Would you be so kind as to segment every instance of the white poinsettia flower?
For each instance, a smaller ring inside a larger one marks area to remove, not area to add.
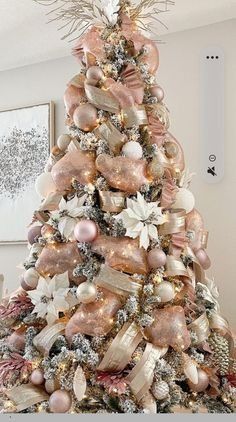
[[[76,195],[72,200],[66,201],[63,197],[61,200],[58,207],[58,211],[52,214],[53,217],[59,220],[58,227],[59,232],[68,240],[75,240],[74,235],[74,229],[77,222],[77,218],[82,216],[85,209],[84,204],[88,194],[86,194],[78,198]]]
[[[115,217],[118,219],[121,219],[126,229],[126,236],[133,238],[140,237],[140,247],[144,247],[144,249],[147,249],[150,243],[150,239],[158,240],[158,231],[156,226],[163,224],[166,220],[165,216],[162,213],[162,209],[158,206],[157,202],[146,202],[142,195],[138,191],[137,196],[137,200],[134,200],[127,198],[127,208]]]
[[[64,272],[66,273],[56,275],[52,278],[46,278],[40,277],[36,290],[28,291],[27,293],[30,298],[32,302],[35,306],[32,313],[36,313],[39,318],[45,318],[49,325],[53,324],[58,318],[60,312],[64,312],[70,308],[70,303],[67,299],[69,291],[69,283],[68,272]]]

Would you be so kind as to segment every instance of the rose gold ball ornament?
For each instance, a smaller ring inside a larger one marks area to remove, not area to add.
[[[88,103],[84,104],[83,104],[76,108],[73,115],[73,119],[75,124],[78,128],[83,130],[87,132],[93,130],[97,125],[97,120],[98,116],[97,113],[97,109],[92,105]]]
[[[37,237],[40,237],[41,235],[41,230],[42,226],[36,225],[38,226],[34,226],[30,228],[27,235],[28,239],[28,241],[31,245],[35,243],[36,243]]]
[[[156,248],[149,251],[147,256],[148,264],[152,269],[156,269],[165,265],[166,261],[166,255],[161,249],[157,248]]]
[[[48,194],[56,191],[56,187],[54,182],[52,178],[52,176],[50,172],[45,172],[38,176],[38,177],[35,182],[35,188],[36,192],[42,199],[47,197]]]
[[[67,413],[70,409],[72,403],[72,399],[70,395],[67,391],[61,390],[55,390],[57,391],[53,392],[49,399],[49,408],[52,413]]]
[[[96,224],[93,221],[89,220],[81,220],[81,221],[77,223],[75,227],[74,232],[75,237],[78,242],[92,242],[97,236],[98,232]]]
[[[147,167],[148,174],[151,178],[155,180],[159,180],[163,176],[165,171],[163,165],[159,163],[157,156],[156,158],[155,156],[149,164],[148,165],[148,169]]]
[[[134,141],[130,141],[125,144],[122,149],[122,152],[124,155],[125,156],[135,160],[141,159],[143,154],[143,151],[141,146],[138,142]]]
[[[44,380],[44,374],[42,370],[40,369],[34,369],[30,377],[30,380],[33,385],[39,385],[43,384]]]
[[[176,143],[169,141],[164,144],[164,146],[166,155],[168,158],[172,158],[176,157],[179,151],[178,145]]]
[[[70,143],[71,141],[71,136],[67,134],[63,134],[62,136],[61,134],[57,140],[57,145],[61,151],[65,151]]]
[[[97,296],[97,291],[96,287],[93,283],[89,282],[84,282],[80,284],[77,289],[77,297],[81,303],[87,304],[88,303],[94,302]]]
[[[28,271],[27,269],[23,275],[23,277],[21,283],[21,287],[26,291],[33,290],[37,287],[39,278],[39,273],[33,268],[29,268]]]
[[[156,286],[155,289],[155,294],[160,297],[162,303],[165,303],[170,301],[174,299],[175,295],[175,292],[172,283],[165,281],[163,281],[163,282]]]
[[[24,327],[20,327],[11,334],[7,339],[7,344],[13,347],[19,351],[24,351],[25,347],[25,336],[26,328]]]
[[[196,384],[194,384],[190,381],[188,381],[188,384],[192,391],[197,392],[201,392],[205,391],[209,384],[209,378],[206,372],[199,368],[198,371],[198,383]]]
[[[172,207],[172,208],[179,209],[185,209],[185,210],[187,214],[193,210],[195,203],[195,199],[193,194],[192,193],[192,192],[185,188],[180,188],[176,195],[176,199]]]
[[[153,74],[157,71],[159,64],[159,52],[154,41],[151,40],[144,37],[143,38],[143,54],[141,55],[139,61],[147,65],[148,71],[152,74]]]
[[[202,267],[204,270],[208,270],[209,269],[211,265],[211,261],[209,257],[204,249],[199,249],[195,254]]]
[[[169,392],[169,387],[168,383],[164,381],[159,381],[161,382],[155,382],[152,387],[152,392],[154,396],[157,400],[162,400],[166,398],[168,396]]]
[[[164,92],[162,88],[158,85],[155,85],[150,88],[150,92],[152,96],[157,98],[158,102],[161,102],[164,98]]]
[[[87,70],[86,77],[88,80],[92,80],[96,81],[96,83],[100,81],[104,76],[104,74],[102,70],[99,66],[92,66]]]

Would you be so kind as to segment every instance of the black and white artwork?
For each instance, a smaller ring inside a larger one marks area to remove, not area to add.
[[[39,199],[35,191],[34,184],[37,177],[43,171],[50,151],[50,147],[53,143],[53,103],[47,103],[38,105],[0,112],[0,243],[17,242],[22,242],[26,241],[27,235],[27,227],[31,221],[34,210],[39,206]]]

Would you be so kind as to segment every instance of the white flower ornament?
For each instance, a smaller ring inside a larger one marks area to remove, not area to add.
[[[142,195],[138,191],[137,196],[137,200],[134,200],[127,198],[127,208],[120,213],[114,218],[121,219],[126,229],[126,236],[133,238],[140,237],[140,247],[147,249],[150,243],[150,239],[158,240],[158,231],[156,226],[163,224],[166,220],[166,217],[162,213],[162,209],[158,206],[157,202],[146,202]]]
[[[59,232],[68,240],[75,240],[74,235],[74,229],[77,222],[77,218],[82,217],[85,209],[84,204],[88,194],[86,194],[79,198],[76,196],[72,199],[66,202],[64,198],[62,198],[59,204],[59,210],[51,214],[55,218],[59,220],[58,227]]]

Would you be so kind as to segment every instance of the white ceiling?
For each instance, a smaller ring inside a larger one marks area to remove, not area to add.
[[[46,8],[37,4],[32,0],[0,0],[0,71],[51,59],[62,57],[70,54],[71,46],[67,41],[60,41],[61,34],[57,30],[57,23],[46,24],[48,17],[45,16]],[[236,17],[236,0],[176,0],[176,4],[169,12],[162,15],[161,19],[168,27],[168,31],[160,24],[160,35],[180,31],[231,19]]]

